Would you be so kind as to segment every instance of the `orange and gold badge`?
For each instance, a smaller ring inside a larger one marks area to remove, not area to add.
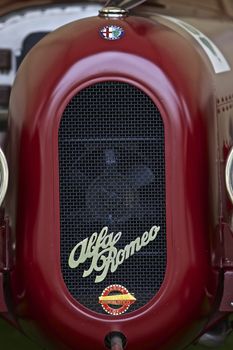
[[[102,306],[105,312],[106,312],[112,315],[117,316],[122,314],[125,313],[132,304],[135,303],[136,299],[132,294],[130,294],[126,288],[120,285],[110,285],[109,287],[105,288],[102,294],[99,298],[99,302]]]

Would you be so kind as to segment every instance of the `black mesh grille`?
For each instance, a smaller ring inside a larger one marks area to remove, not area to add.
[[[137,301],[129,308],[128,312],[134,311],[147,303],[158,291],[163,281],[166,267],[166,238],[164,133],[163,123],[159,110],[148,96],[136,87],[125,83],[117,82],[106,82],[93,85],[79,92],[70,102],[67,106],[62,117],[59,132],[60,199],[61,247],[61,265],[64,280],[72,296],[85,306],[99,313],[105,313],[98,302],[98,298],[106,287],[113,284],[121,284],[136,296]],[[68,265],[69,254],[76,244],[91,236],[93,232],[100,232],[104,226],[108,226],[110,232],[122,232],[122,236],[116,244],[117,249],[121,249],[155,225],[161,227],[158,237],[122,263],[114,273],[109,272],[103,282],[95,283],[95,279],[98,273],[94,272],[88,277],[82,277],[83,272],[89,268],[91,263],[90,259],[75,269],[71,269]]]

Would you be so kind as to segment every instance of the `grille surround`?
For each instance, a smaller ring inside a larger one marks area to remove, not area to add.
[[[82,90],[72,98],[65,109],[60,123],[59,134],[60,214],[61,240],[61,270],[66,285],[71,295],[81,304],[89,309],[98,313],[105,313],[98,302],[98,298],[106,287],[112,284],[120,284],[127,288],[130,293],[134,293],[137,300],[129,309],[127,313],[134,311],[147,304],[157,293],[163,282],[166,269],[166,230],[165,151],[164,128],[163,122],[160,112],[148,95],[133,85],[127,83],[112,81],[92,85]],[[94,283],[96,273],[92,274],[88,277],[81,277],[84,269],[90,267],[91,260],[73,270],[68,266],[68,258],[72,249],[77,243],[108,226],[110,232],[122,232],[122,236],[116,247],[121,249],[155,225],[159,225],[161,229],[157,239],[125,261],[114,274],[110,272],[102,283]],[[101,187],[105,190],[97,192]]]

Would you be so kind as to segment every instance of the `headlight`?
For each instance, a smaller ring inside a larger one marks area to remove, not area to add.
[[[0,206],[1,206],[6,194],[7,189],[8,185],[8,179],[9,175],[7,162],[4,154],[2,150],[0,148]]]
[[[232,203],[233,203],[233,146],[227,159],[225,174],[226,187],[227,187],[228,194],[230,198]]]

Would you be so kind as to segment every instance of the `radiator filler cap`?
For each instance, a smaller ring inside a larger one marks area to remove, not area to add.
[[[105,18],[119,18],[117,19],[123,18],[128,16],[129,12],[125,9],[120,8],[116,7],[105,7],[99,11],[99,16]]]

